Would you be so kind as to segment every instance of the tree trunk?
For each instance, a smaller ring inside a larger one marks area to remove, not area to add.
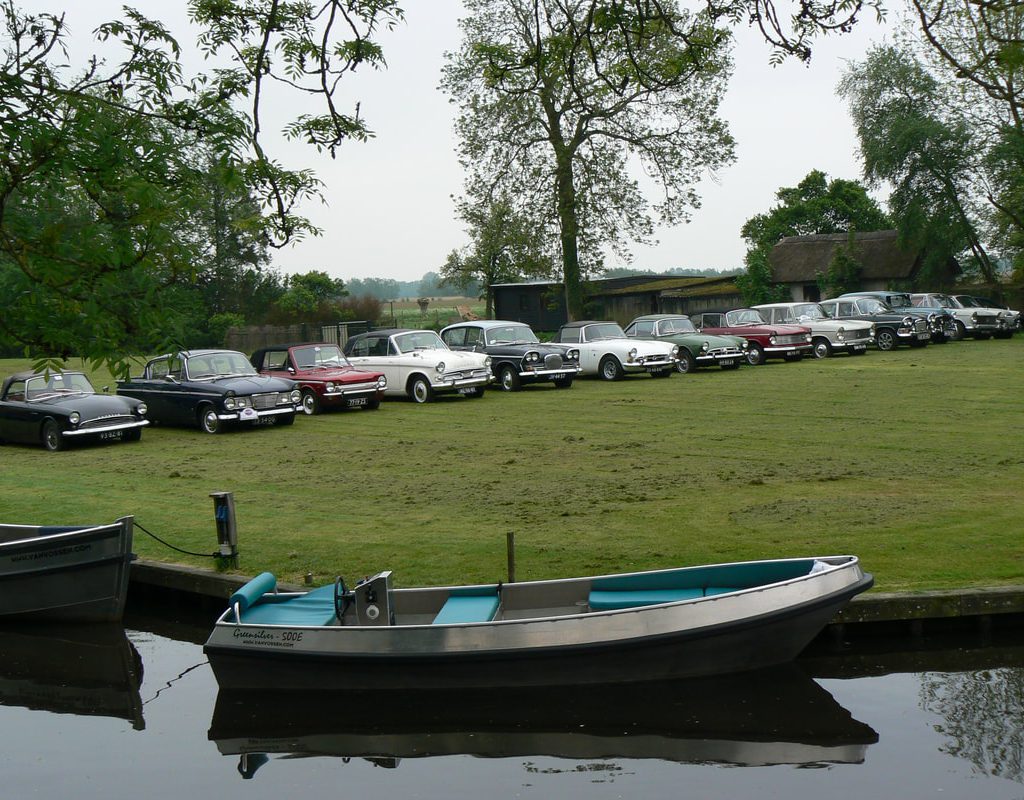
[[[578,225],[576,213],[576,197],[571,158],[565,157],[560,153],[556,157],[556,187],[563,269],[563,278],[567,313],[570,321],[581,319],[584,315],[584,298],[578,252]]]

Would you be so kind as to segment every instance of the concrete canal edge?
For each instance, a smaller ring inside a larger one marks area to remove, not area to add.
[[[871,591],[857,597],[833,619],[825,635],[840,636],[855,633],[898,633],[920,635],[926,630],[977,627],[984,631],[998,624],[1018,625],[1024,622],[1024,585],[908,593],[887,593]],[[183,596],[220,612],[231,594],[248,580],[248,576],[223,573],[211,570],[137,559],[132,565],[130,579],[133,591],[168,593]],[[304,587],[281,584],[280,589],[297,592]]]

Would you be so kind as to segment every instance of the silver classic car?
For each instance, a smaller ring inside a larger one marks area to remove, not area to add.
[[[676,371],[679,347],[670,342],[629,339],[617,323],[608,321],[575,321],[563,325],[553,339],[555,343],[568,344],[578,349],[580,362],[584,375],[596,375],[605,380],[619,380],[628,374],[647,373],[655,377],[668,377]]]
[[[789,302],[754,306],[769,323],[796,324],[811,328],[813,353],[816,358],[825,358],[836,352],[845,352],[858,355],[864,354],[869,346],[875,343],[875,331],[873,323],[859,320],[833,320],[817,302]]]

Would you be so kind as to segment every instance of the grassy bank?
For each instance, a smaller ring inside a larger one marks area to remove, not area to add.
[[[965,342],[906,351],[741,369],[734,373],[704,371],[660,381],[641,376],[615,384],[580,379],[570,391],[537,388],[510,395],[492,391],[479,402],[455,398],[420,407],[390,400],[377,412],[338,413],[299,419],[293,427],[235,431],[214,437],[183,429],[149,428],[140,443],[82,448],[56,454],[21,446],[1,447],[0,507],[4,521],[31,523],[103,522],[130,512],[152,532],[185,549],[211,553],[217,546],[210,491],[235,492],[243,573],[271,570],[291,582],[310,571],[321,584],[340,572],[350,579],[389,567],[400,585],[503,579],[506,531],[515,531],[519,579],[754,558],[852,552],[859,555],[883,591],[1024,584],[1024,454],[1019,443],[1024,374],[1024,340]],[[139,533],[135,551],[146,558],[204,566],[210,561],[179,555]],[[3,375],[27,364],[0,360]]]

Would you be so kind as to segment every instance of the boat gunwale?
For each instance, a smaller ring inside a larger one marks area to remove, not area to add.
[[[112,523],[93,526],[84,526],[70,530],[48,533],[38,533],[34,536],[28,538],[0,541],[0,556],[6,549],[15,549],[19,546],[30,545],[38,545],[42,542],[58,542],[70,538],[107,538],[96,534],[116,533],[123,536],[125,525],[125,521],[130,517],[123,517]],[[37,526],[14,524],[1,527],[33,529],[39,531],[48,527],[74,527],[57,525],[51,526]]]

